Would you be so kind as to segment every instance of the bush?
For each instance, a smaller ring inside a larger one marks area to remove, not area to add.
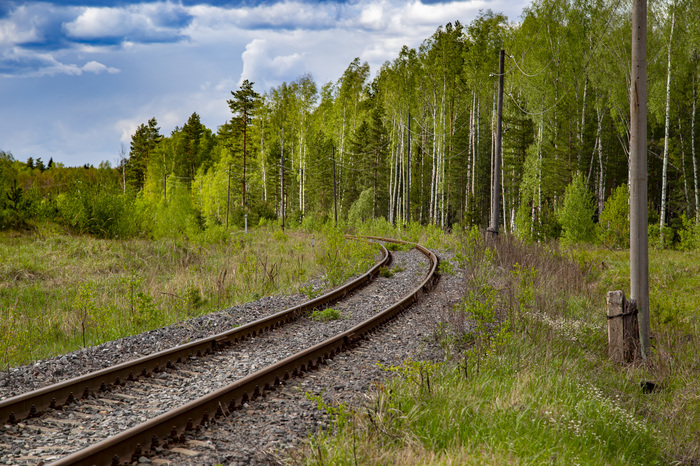
[[[56,199],[57,220],[79,233],[87,233],[101,238],[130,237],[136,235],[139,231],[136,211],[132,199],[120,192],[115,192],[100,186],[94,186],[80,185],[69,192],[59,194]]]
[[[605,203],[603,212],[599,215],[599,223],[597,228],[599,237],[602,243],[608,247],[619,248],[629,248],[630,232],[629,190],[627,185],[623,184],[613,190]]]
[[[556,218],[560,222],[562,229],[562,238],[564,243],[569,244],[584,242],[589,242],[595,240],[595,225],[593,219],[596,210],[594,195],[587,189],[583,176],[579,173],[577,173],[570,184],[566,188],[562,207],[556,211]]]
[[[684,213],[681,218],[682,224],[682,228],[678,232],[680,240],[679,247],[682,250],[692,250],[700,248],[700,224],[688,219]]]
[[[670,249],[673,243],[674,233],[673,229],[668,226],[664,226],[663,231],[663,241],[662,241],[660,225],[657,223],[650,223],[648,226],[648,241],[649,247],[656,249]]]
[[[364,222],[371,219],[373,215],[374,196],[373,189],[370,188],[363,190],[359,197],[351,206],[348,215],[348,220],[350,224],[356,225],[360,225]]]

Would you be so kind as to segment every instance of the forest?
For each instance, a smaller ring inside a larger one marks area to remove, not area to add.
[[[336,81],[320,84],[309,74],[264,91],[246,79],[230,96],[231,118],[214,131],[202,124],[196,111],[169,135],[162,135],[155,116],[139,126],[115,167],[106,161],[98,166],[71,167],[31,158],[20,162],[11,152],[0,151],[0,228],[24,229],[39,221],[53,221],[73,231],[108,238],[184,236],[208,242],[226,237],[227,229],[266,223],[285,225],[334,221],[360,222],[375,218],[398,226],[413,222],[435,225],[449,231],[455,224],[486,226],[489,218],[490,188],[493,170],[501,170],[501,230],[537,241],[551,239],[596,242],[615,248],[628,247],[629,88],[630,72],[631,3],[627,0],[536,0],[514,21],[491,11],[483,11],[469,25],[456,21],[440,27],[415,50],[404,46],[397,57],[373,71],[357,57]],[[654,247],[698,248],[700,242],[696,112],[700,55],[699,6],[696,0],[650,1],[648,17],[648,106],[649,239]],[[499,50],[505,49],[502,165],[493,167]]]

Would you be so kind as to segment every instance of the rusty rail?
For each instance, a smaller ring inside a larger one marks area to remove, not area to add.
[[[73,465],[102,465],[129,462],[156,447],[183,442],[185,432],[207,424],[212,416],[218,417],[229,411],[239,408],[245,403],[262,395],[262,391],[272,389],[283,381],[315,368],[325,360],[351,348],[368,335],[396,317],[399,313],[418,300],[421,294],[433,287],[437,279],[438,260],[434,253],[416,243],[415,247],[430,260],[430,269],[419,286],[393,305],[385,309],[371,318],[346,331],[241,379],[226,387],[222,388],[207,395],[75,453],[56,461],[54,466]],[[403,241],[375,237],[370,238],[380,241],[411,244]]]
[[[108,387],[121,384],[139,377],[167,369],[191,356],[207,354],[236,342],[278,327],[295,320],[309,311],[335,301],[373,279],[378,273],[380,267],[388,265],[391,260],[391,255],[381,244],[382,258],[367,272],[354,280],[319,297],[307,302],[216,335],[165,350],[120,364],[0,401],[0,424],[13,423],[25,418],[35,417],[47,409],[57,409],[72,402],[77,398],[86,397],[91,393],[105,391]]]

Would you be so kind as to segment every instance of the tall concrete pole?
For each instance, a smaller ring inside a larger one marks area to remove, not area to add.
[[[335,222],[334,224],[337,229],[337,189],[336,176],[335,153],[335,148],[333,145],[332,152],[333,177],[334,202],[334,214]]]
[[[409,111],[408,116],[408,130],[407,159],[407,167],[406,200],[406,219],[405,223],[407,227],[410,222],[410,196],[411,174],[411,115]]]
[[[637,305],[641,351],[645,361],[650,354],[649,280],[648,273],[648,221],[647,198],[647,51],[646,43],[647,37],[647,0],[633,0],[632,21],[631,72],[630,101],[630,254],[630,300]]]
[[[504,50],[500,50],[499,57],[499,78],[496,131],[495,150],[493,165],[493,183],[491,187],[491,213],[490,224],[488,229],[493,239],[498,235],[499,224],[500,184],[502,142],[502,122],[503,100],[504,76],[504,58],[505,54]]]

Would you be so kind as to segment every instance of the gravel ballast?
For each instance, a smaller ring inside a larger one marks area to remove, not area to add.
[[[305,318],[281,329],[248,340],[243,344],[217,356],[193,361],[175,371],[159,374],[151,379],[140,380],[117,392],[96,400],[89,399],[78,403],[77,411],[48,413],[53,418],[49,427],[27,421],[6,429],[0,441],[0,450],[9,452],[0,456],[0,464],[36,464],[39,460],[50,461],[115,433],[186,402],[180,395],[199,396],[257,370],[314,343],[352,327],[405,294],[420,283],[427,270],[427,260],[416,250],[395,253],[394,265],[399,267],[392,278],[379,278],[364,289],[333,306],[340,311],[342,319],[325,322],[313,322]],[[319,370],[290,381],[264,398],[213,422],[210,427],[185,443],[159,452],[142,460],[175,464],[266,464],[279,461],[287,448],[294,446],[326,422],[326,418],[307,397],[305,393],[320,394],[330,402],[357,403],[372,385],[386,376],[376,363],[388,365],[399,364],[407,358],[436,358],[441,354],[432,343],[433,328],[442,310],[459,298],[460,278],[445,275],[435,290],[384,329],[352,351],[338,355]],[[305,295],[270,297],[171,326],[15,369],[0,379],[2,397],[7,397],[185,342],[211,335],[306,301]],[[143,407],[139,407],[134,393],[152,391],[155,385],[158,393]],[[40,437],[46,441],[35,443],[15,440],[37,437],[42,428]]]

